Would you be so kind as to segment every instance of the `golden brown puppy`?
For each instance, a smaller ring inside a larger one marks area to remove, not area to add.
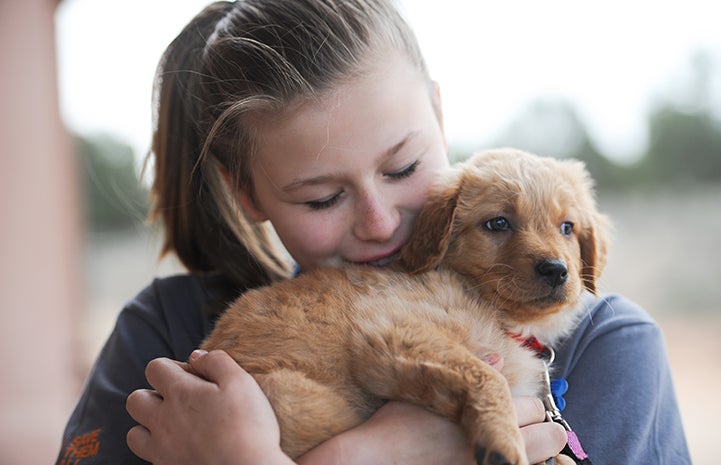
[[[268,397],[280,424],[282,449],[295,458],[328,438],[363,422],[388,399],[414,403],[462,424],[475,448],[478,464],[526,464],[525,452],[511,400],[512,395],[542,395],[544,363],[509,335],[533,336],[550,345],[571,330],[583,310],[578,302],[584,288],[593,292],[606,255],[605,220],[596,210],[589,176],[580,162],[542,158],[515,150],[506,149],[481,153],[453,169],[436,187],[418,218],[412,237],[399,258],[400,271],[359,266],[309,271],[293,279],[246,293],[227,310],[202,348],[225,350],[256,379]],[[505,362],[500,373],[481,359],[492,354],[501,354]]]

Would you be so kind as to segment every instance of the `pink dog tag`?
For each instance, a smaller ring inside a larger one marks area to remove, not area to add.
[[[572,451],[576,458],[582,460],[588,458],[588,456],[583,449],[579,440],[575,432],[571,431],[567,431],[568,441],[568,448]]]

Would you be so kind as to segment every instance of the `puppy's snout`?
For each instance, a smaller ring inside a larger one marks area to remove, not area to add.
[[[541,279],[553,288],[555,288],[565,283],[568,278],[568,269],[566,264],[563,260],[551,259],[543,259],[536,266],[536,272]]]

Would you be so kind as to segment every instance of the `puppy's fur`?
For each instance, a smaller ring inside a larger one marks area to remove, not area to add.
[[[225,350],[256,379],[268,397],[280,423],[282,449],[295,458],[321,442],[368,419],[387,399],[414,403],[462,424],[474,446],[478,464],[528,463],[511,402],[511,395],[541,395],[543,362],[508,335],[535,336],[545,344],[553,344],[572,329],[583,310],[578,302],[584,288],[594,293],[606,256],[605,218],[597,212],[588,173],[580,162],[542,158],[520,151],[505,149],[481,153],[453,169],[434,189],[399,260],[401,271],[358,266],[309,271],[293,279],[246,293],[227,310],[202,348]],[[492,354],[501,354],[505,362],[500,373],[481,359]]]

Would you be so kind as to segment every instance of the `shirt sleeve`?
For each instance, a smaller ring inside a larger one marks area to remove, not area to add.
[[[135,390],[150,387],[145,378],[145,367],[150,360],[159,357],[167,357],[183,361],[202,339],[209,326],[200,309],[204,298],[202,289],[193,278],[185,276],[156,280],[128,304],[119,314],[114,329],[99,355],[89,375],[78,403],[66,427],[57,465],[71,465],[118,464],[129,465],[147,463],[131,453],[126,443],[126,435],[130,428],[136,424],[125,409],[127,396]]]
[[[691,463],[672,382],[663,336],[659,327],[641,308],[626,299],[616,296],[608,296],[589,303],[589,314],[573,336],[562,346],[558,367],[569,384],[563,415],[576,433],[594,465],[625,463],[646,463],[682,465]]]

